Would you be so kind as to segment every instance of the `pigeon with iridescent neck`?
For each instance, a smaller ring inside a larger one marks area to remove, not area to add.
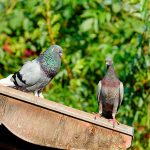
[[[31,61],[26,62],[19,71],[15,73],[10,75],[6,78],[0,80],[0,84],[6,86],[13,87],[20,90],[27,92],[34,92],[35,94],[35,96],[42,97],[43,99],[42,91],[47,84],[51,81],[58,72],[60,68],[61,64],[62,49],[60,46],[56,45],[53,45],[46,50],[46,51],[41,54],[35,59]]]
[[[112,59],[110,58],[106,58],[106,62],[107,70],[106,74],[102,80],[100,81],[99,82],[97,88],[97,94],[96,94],[99,106],[99,115],[104,117],[108,119],[110,120],[108,121],[112,121],[113,125],[113,127],[115,126],[116,122],[119,124],[115,118],[117,112],[120,106],[123,99],[123,92],[124,94],[123,84],[117,77],[114,70],[113,63]]]

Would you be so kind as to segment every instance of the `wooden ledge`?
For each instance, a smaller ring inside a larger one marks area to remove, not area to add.
[[[36,97],[30,94],[19,91],[8,87],[0,86],[0,124],[2,124],[7,128],[14,134],[22,139],[32,143],[44,146],[51,147],[66,149],[76,148],[77,149],[105,149],[105,146],[108,150],[113,148],[118,149],[125,149],[131,146],[132,139],[134,131],[133,128],[123,124],[117,125],[113,128],[111,124],[105,119],[97,119],[95,120],[93,115],[76,109],[65,106],[61,104]]]

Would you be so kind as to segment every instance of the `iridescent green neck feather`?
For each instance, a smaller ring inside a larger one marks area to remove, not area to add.
[[[55,76],[55,74],[59,71],[61,64],[61,59],[57,51],[51,48],[49,48],[37,58],[40,63],[41,67],[48,77],[49,76]]]

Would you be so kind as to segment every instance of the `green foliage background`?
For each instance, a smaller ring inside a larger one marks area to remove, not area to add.
[[[105,57],[110,54],[113,58],[116,72],[121,81],[123,81],[125,89],[124,100],[117,116],[119,121],[126,124],[131,125],[135,128],[135,134],[132,149],[141,150],[146,150],[150,149],[150,4],[149,0],[79,0],[22,0],[0,0],[0,78],[6,77],[8,74],[13,73],[18,70],[25,61],[30,60],[34,58],[52,44],[56,43],[62,46],[64,50],[64,56],[61,69],[57,76],[53,80],[45,89],[44,94],[47,99],[52,100],[79,109],[89,112],[97,112],[98,108],[95,94],[97,82],[102,78],[105,73]]]

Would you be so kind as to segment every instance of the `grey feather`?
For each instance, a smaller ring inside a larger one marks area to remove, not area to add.
[[[124,90],[123,83],[121,81],[120,83],[119,91],[120,95],[120,101],[119,105],[121,105],[123,98]]]
[[[96,92],[96,97],[98,101],[99,104],[100,102],[101,98],[100,100],[101,87],[101,81],[99,81]]]
[[[42,74],[40,66],[38,62],[34,60],[33,61],[29,61],[23,65],[23,66],[19,72],[22,77],[22,80],[26,82],[24,84],[18,77],[16,78],[17,82],[19,85],[20,86],[25,86],[23,87],[32,86],[38,82],[41,77]],[[13,81],[13,78],[12,79]]]
[[[40,92],[42,92],[43,88],[49,83],[58,72],[60,68],[61,64],[61,61],[62,49],[60,46],[56,45],[53,45],[50,47],[43,53],[37,58],[24,64],[20,70],[12,75],[6,78],[1,80],[0,83],[6,83],[2,85],[9,86],[10,86],[23,91],[30,92],[34,92],[39,95],[40,95]]]

